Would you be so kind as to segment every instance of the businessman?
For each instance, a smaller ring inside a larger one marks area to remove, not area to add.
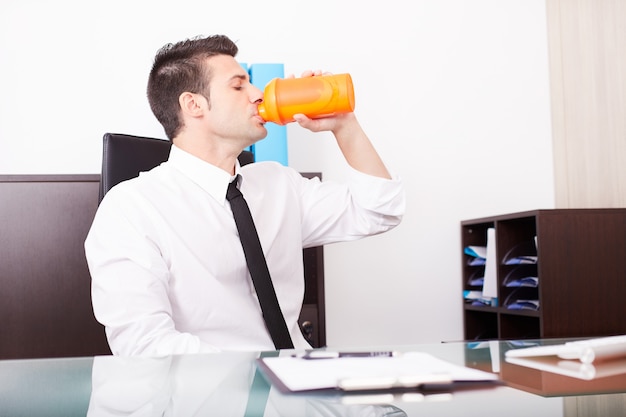
[[[349,168],[348,178],[343,183],[304,178],[293,169],[274,162],[259,162],[240,167],[237,158],[242,150],[264,138],[267,133],[265,122],[257,113],[264,94],[250,83],[248,75],[236,60],[237,46],[225,35],[189,39],[165,46],[157,52],[148,81],[147,95],[152,110],[172,144],[169,159],[161,165],[111,189],[101,203],[85,243],[86,254],[92,278],[92,299],[95,316],[104,325],[112,354],[153,356],[233,350],[274,350],[274,345],[264,321],[226,193],[230,183],[235,181],[250,207],[280,307],[295,349],[310,348],[297,325],[304,293],[302,248],[354,240],[388,231],[399,224],[405,209],[404,189],[400,179],[390,174],[353,113],[312,120],[303,115],[295,115],[296,123],[313,132],[331,131]],[[319,76],[318,72],[308,71],[301,76]]]

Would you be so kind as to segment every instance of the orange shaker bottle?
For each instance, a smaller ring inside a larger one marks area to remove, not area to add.
[[[351,76],[347,74],[336,74],[298,78],[274,79],[267,84],[264,90],[264,101],[258,106],[259,114],[265,121],[283,125],[294,121],[293,116],[297,114],[303,114],[312,119],[328,116],[335,114],[353,112],[355,104],[354,91]]]

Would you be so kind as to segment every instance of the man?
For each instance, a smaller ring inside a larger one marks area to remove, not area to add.
[[[148,98],[152,109],[173,144],[168,161],[137,178],[119,184],[107,193],[99,208],[85,243],[85,248],[92,279],[92,300],[96,318],[104,325],[112,352],[118,355],[160,355],[228,350],[274,350],[274,345],[265,325],[246,263],[229,203],[225,198],[229,183],[236,179],[253,216],[280,306],[296,349],[309,348],[297,325],[304,292],[302,248],[352,240],[384,232],[398,225],[404,212],[404,191],[400,180],[392,178],[353,113],[312,120],[302,115],[295,116],[297,123],[312,131],[332,131],[350,168],[351,178],[347,185],[303,178],[294,170],[274,162],[259,162],[240,167],[237,158],[242,150],[266,136],[265,122],[257,113],[264,94],[251,84],[247,74],[235,59],[237,47],[228,37],[217,35],[167,45],[158,52],[148,81]],[[315,76],[320,74],[307,71],[303,76]]]

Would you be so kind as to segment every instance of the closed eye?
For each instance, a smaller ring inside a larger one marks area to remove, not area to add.
[[[238,74],[232,77],[231,78],[231,84],[236,91],[240,91],[244,89],[244,85],[247,81],[247,75]]]

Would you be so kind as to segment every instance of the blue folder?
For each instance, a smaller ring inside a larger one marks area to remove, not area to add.
[[[251,150],[254,155],[255,161],[268,161],[266,160],[276,161],[286,166],[288,165],[287,133],[286,127],[269,122],[266,125],[268,133],[266,138],[251,146]],[[284,78],[284,65],[276,63],[256,63],[248,66],[248,70],[252,84],[263,91],[266,85],[274,78]]]

